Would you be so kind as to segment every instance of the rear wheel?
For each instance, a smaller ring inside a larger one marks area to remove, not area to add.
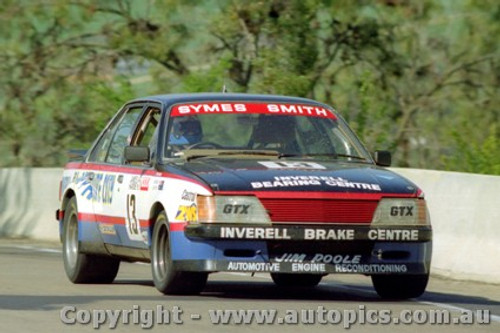
[[[298,274],[276,273],[271,273],[271,277],[275,284],[279,286],[288,287],[313,287],[319,284],[323,276],[324,275],[308,274]]]
[[[65,208],[65,212],[63,224],[63,257],[65,272],[70,281],[74,283],[112,283],[118,272],[120,261],[114,258],[92,255],[81,253],[78,232],[79,225],[78,222],[78,212],[76,198],[72,197],[69,201]]]
[[[374,288],[380,297],[392,299],[403,299],[419,297],[424,293],[428,282],[429,276],[427,273],[422,275],[372,275],[371,277]]]
[[[170,233],[167,218],[165,213],[161,212],[158,216],[154,225],[151,250],[151,261],[153,280],[156,288],[161,292],[165,294],[197,294],[204,289],[208,277],[208,273],[202,272],[191,272],[179,271],[174,268],[171,254]]]

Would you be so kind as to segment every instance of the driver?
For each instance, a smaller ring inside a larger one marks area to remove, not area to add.
[[[201,124],[196,116],[190,116],[188,117],[177,117],[173,118],[173,122],[170,136],[169,140],[169,144],[176,145],[191,145],[200,142],[203,135]]]

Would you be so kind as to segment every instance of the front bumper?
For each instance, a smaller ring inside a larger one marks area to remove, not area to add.
[[[312,274],[348,273],[369,275],[380,274],[429,274],[432,248],[432,230],[429,226],[423,227],[374,227],[367,225],[290,225],[255,226],[227,225],[199,225],[187,225],[182,237],[191,245],[199,244],[210,245],[214,251],[203,258],[192,259],[186,256],[182,258],[173,258],[176,269],[184,271],[231,272],[268,272]]]
[[[217,239],[260,240],[303,241],[376,241],[399,242],[422,242],[432,240],[432,229],[428,226],[397,227],[393,226],[379,227],[373,227],[369,225],[352,225],[348,224],[322,225],[307,225],[309,226],[288,224],[284,225],[275,224],[271,226],[258,226],[254,225],[244,226],[232,224],[193,224],[187,226],[185,230],[186,236],[190,238]]]

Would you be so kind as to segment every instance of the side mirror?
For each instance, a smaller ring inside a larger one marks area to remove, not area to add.
[[[124,152],[125,161],[130,163],[135,162],[144,162],[149,163],[150,161],[150,151],[149,147],[143,146],[126,146]]]
[[[380,150],[379,152],[378,150],[374,152],[374,159],[376,164],[380,166],[384,166],[387,167],[391,166],[392,159],[391,154],[389,151],[384,151]]]

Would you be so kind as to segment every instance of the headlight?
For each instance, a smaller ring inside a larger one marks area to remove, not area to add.
[[[430,219],[425,200],[423,199],[389,198],[385,198],[380,200],[372,220],[372,225],[430,225]]]
[[[271,224],[269,216],[258,198],[251,196],[205,196],[197,195],[198,219],[198,223],[244,223],[267,224]]]

